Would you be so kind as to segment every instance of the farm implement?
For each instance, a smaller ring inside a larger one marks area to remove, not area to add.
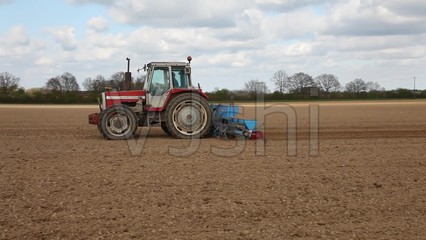
[[[192,58],[188,56],[188,62],[152,62],[144,66],[146,73],[146,79],[143,90],[129,90],[131,85],[131,75],[129,71],[130,59],[128,59],[128,69],[125,75],[124,84],[127,88],[123,91],[115,91],[108,89],[102,93],[99,102],[100,113],[89,114],[89,123],[97,126],[100,132],[108,140],[125,140],[133,137],[138,127],[149,126],[159,126],[170,136],[183,139],[194,138],[202,138],[211,135],[225,139],[232,137],[251,139],[263,139],[263,133],[256,128],[256,120],[250,120],[237,118],[239,107],[233,104],[226,105],[216,104],[210,105],[207,100],[208,96],[199,88],[192,87],[191,70],[190,62]]]

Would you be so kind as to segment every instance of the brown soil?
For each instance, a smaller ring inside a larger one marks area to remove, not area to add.
[[[159,128],[152,128],[147,137],[134,141],[108,141],[103,139],[95,126],[87,125],[87,115],[96,111],[96,107],[70,106],[40,106],[0,105],[0,239],[270,239],[423,239],[426,234],[426,101],[392,102],[315,103],[319,108],[319,155],[316,155],[315,128],[315,122],[310,122],[309,105],[305,103],[296,103],[290,108],[281,103],[273,106],[297,112],[297,156],[286,155],[291,139],[287,135],[291,120],[281,113],[266,116],[266,139],[264,152],[260,141],[241,141],[210,138],[192,142],[170,138]],[[244,116],[255,117],[255,112],[252,104],[244,107]]]

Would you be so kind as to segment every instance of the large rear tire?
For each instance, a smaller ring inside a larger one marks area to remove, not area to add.
[[[114,105],[103,111],[102,116],[100,119],[100,130],[104,137],[109,140],[125,140],[133,138],[138,126],[138,123],[136,115],[130,108],[124,105]]]
[[[194,138],[202,138],[210,132],[212,120],[212,111],[206,99],[195,93],[183,93],[173,98],[167,107],[166,114],[166,126],[171,135],[177,138],[185,139]]]

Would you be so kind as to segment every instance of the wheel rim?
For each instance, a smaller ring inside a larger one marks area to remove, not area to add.
[[[182,134],[189,136],[195,135],[199,133],[206,127],[207,121],[207,111],[203,105],[198,102],[192,100],[184,101],[179,103],[173,111],[173,124],[176,130],[177,130]]]
[[[120,137],[125,135],[131,131],[131,127],[130,120],[129,116],[127,114],[114,112],[109,115],[107,119],[107,123],[106,127],[109,133],[115,136]]]

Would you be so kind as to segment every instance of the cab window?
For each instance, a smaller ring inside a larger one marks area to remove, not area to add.
[[[174,68],[173,70],[172,68],[172,73],[173,87],[176,88],[188,88],[189,82],[188,75],[184,73],[184,69],[182,68]]]
[[[169,90],[170,86],[170,80],[169,69],[166,67],[160,67],[154,69],[150,89],[149,89],[151,94],[156,96],[161,95],[168,90]]]

